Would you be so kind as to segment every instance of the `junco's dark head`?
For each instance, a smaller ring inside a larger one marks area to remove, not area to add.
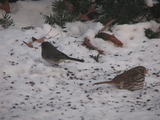
[[[43,42],[41,45],[42,49],[50,49],[54,47],[51,43],[47,42]]]

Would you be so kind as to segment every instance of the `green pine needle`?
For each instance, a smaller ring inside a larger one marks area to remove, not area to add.
[[[3,17],[0,19],[0,25],[5,29],[6,29],[11,26],[15,24],[14,23],[13,20],[9,14],[5,14],[1,16]]]

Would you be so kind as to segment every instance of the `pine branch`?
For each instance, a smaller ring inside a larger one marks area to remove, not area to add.
[[[57,24],[61,26],[62,27],[64,26],[66,22],[73,22],[77,20],[85,21],[92,20],[96,20],[96,22],[100,22],[104,24],[108,23],[104,29],[105,29],[109,26],[114,24],[113,23],[121,24],[138,23],[136,22],[151,20],[152,16],[154,16],[158,21],[159,19],[159,4],[150,10],[150,9],[145,8],[145,4],[144,0],[95,0],[95,2],[92,1],[94,0],[57,0],[52,3],[52,13],[49,15],[44,15],[45,21],[45,22],[50,24],[52,25]],[[154,15],[149,15],[152,14]]]
[[[99,58],[101,58],[100,54],[99,54],[96,56],[90,55],[91,59],[92,58],[97,62],[99,62]]]
[[[75,18],[76,14],[74,10],[72,10],[73,8],[72,9],[72,4],[63,0],[64,1],[54,1],[52,4],[52,9],[53,13],[48,16],[49,15],[44,15],[45,21],[45,23],[47,23],[51,25],[52,25],[56,24],[61,26],[62,27],[64,26],[66,22],[71,22],[75,21]]]
[[[14,25],[14,24],[13,20],[9,14],[2,15],[2,18],[0,20],[0,24],[2,27],[6,29],[7,28],[13,25]]]
[[[159,38],[160,38],[160,31],[154,32],[150,29],[145,29],[145,36],[150,39]]]

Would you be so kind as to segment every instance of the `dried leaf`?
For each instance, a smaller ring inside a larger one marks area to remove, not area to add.
[[[46,37],[44,36],[42,37],[36,41],[39,43],[43,43]]]
[[[11,11],[10,10],[10,6],[8,0],[4,2],[0,7],[0,9],[4,10],[6,13],[10,13]]]
[[[43,43],[45,38],[47,37],[44,36],[38,39],[34,37],[32,37],[32,41],[34,42]]]
[[[90,20],[88,16],[86,15],[88,14],[80,14],[78,20],[82,21],[86,21]]]
[[[34,48],[32,44],[34,42],[30,42],[28,43],[24,41],[22,42],[28,46],[28,47],[33,48]]]
[[[87,14],[94,12],[94,13],[98,13],[98,11],[96,9],[97,5],[95,4],[93,4],[91,8],[88,10]]]
[[[87,13],[80,13],[78,20],[83,21],[87,21],[92,19],[88,16],[90,13],[98,13],[96,9],[96,4],[93,4],[91,8],[89,8]]]
[[[32,41],[34,42],[38,40],[34,37],[32,37]]]
[[[66,9],[70,12],[74,11],[73,10],[73,4],[67,1],[66,0],[65,5]]]
[[[87,46],[89,49],[96,50],[100,53],[98,54],[104,54],[104,51],[97,48],[91,44],[89,39],[88,38],[84,38],[83,45]]]
[[[101,32],[99,33],[98,33],[97,37],[99,37],[105,40],[109,40],[115,44],[116,46],[123,47],[123,43],[113,35],[108,34],[108,33]]]
[[[34,37],[32,37],[32,41],[28,43],[24,41],[22,42],[25,43],[28,47],[38,49],[38,47],[34,47],[33,44],[34,42],[43,43],[46,38],[46,36],[50,33],[52,29],[50,29],[50,31],[44,36],[42,36],[42,37],[38,39]]]

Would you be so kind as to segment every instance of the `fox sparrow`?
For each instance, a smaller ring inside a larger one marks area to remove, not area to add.
[[[141,66],[136,66],[138,67],[135,67],[127,71],[123,72],[124,73],[117,75],[114,79],[113,77],[112,81],[107,81],[94,83],[93,85],[104,84],[111,84],[115,85],[119,88],[122,89],[126,89],[131,91],[138,90],[143,88],[143,86],[145,79],[145,74],[147,73],[147,69],[145,67]]]

